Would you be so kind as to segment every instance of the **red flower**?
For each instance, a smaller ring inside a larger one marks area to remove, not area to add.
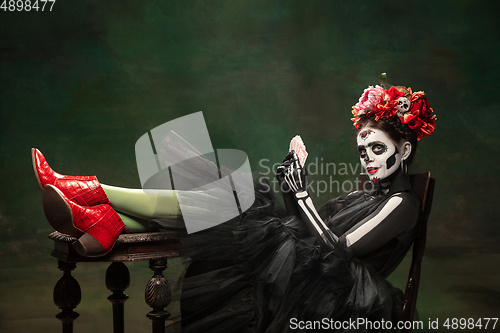
[[[401,122],[406,124],[413,120],[416,116],[417,118],[417,114],[406,113],[401,117],[400,118]]]
[[[417,131],[418,139],[419,140],[424,137],[431,134],[434,130],[435,128],[435,124],[436,116],[434,115],[427,121],[423,123],[425,124],[421,127],[420,127],[418,133]]]
[[[412,129],[416,129],[420,128],[425,125],[424,121],[418,117],[416,116],[415,116],[407,123],[408,127],[409,127]]]
[[[393,117],[396,113],[397,111],[396,106],[399,102],[396,100],[390,100],[384,104],[378,104],[377,107],[375,122],[376,121],[380,120],[379,119],[384,117],[389,118]]]
[[[418,139],[419,140],[424,137],[431,134],[435,128],[435,124],[436,116],[432,114],[433,110],[430,108],[429,103],[425,97],[423,96],[423,92],[413,93],[411,98],[413,99],[410,109],[404,116],[400,117],[401,122],[406,124],[412,129],[416,130]],[[414,96],[418,94],[420,96],[418,99],[414,99]]]
[[[415,100],[411,101],[411,105],[409,111],[411,113],[415,113],[419,111],[423,117],[430,117],[430,112],[431,114],[432,110],[429,105],[429,103],[425,97],[423,95],[423,91],[421,97]],[[417,92],[413,95],[418,94]]]
[[[412,102],[418,99],[424,95],[424,92],[423,91],[419,91],[414,93],[411,93],[411,88],[410,91],[411,95],[409,99],[410,101],[411,102]]]
[[[386,90],[386,94],[388,98],[389,101],[394,101],[401,97],[405,96],[404,92],[403,92],[399,90],[395,87],[391,87],[390,89]]]

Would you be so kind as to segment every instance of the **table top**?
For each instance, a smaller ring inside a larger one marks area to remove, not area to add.
[[[94,258],[82,256],[78,254],[71,244],[78,239],[55,231],[49,235],[49,239],[53,240],[55,248],[51,255],[56,258],[68,262],[122,262],[151,260],[155,259],[180,257],[184,256],[182,251],[181,240],[186,234],[186,232],[174,231],[163,231],[144,233],[139,233],[121,234],[117,239],[115,246],[109,253],[104,256]]]

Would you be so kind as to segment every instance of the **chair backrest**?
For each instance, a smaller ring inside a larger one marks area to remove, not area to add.
[[[427,221],[431,211],[435,181],[430,175],[430,171],[425,173],[409,175],[411,186],[421,204],[421,214],[420,219],[417,225],[417,231],[413,246],[413,255],[404,297],[404,304],[398,320],[403,321],[413,321],[415,312],[421,271],[421,265],[426,243]],[[358,189],[362,189],[365,182],[370,178],[365,174],[360,174],[358,185]],[[402,332],[412,332],[411,328]]]

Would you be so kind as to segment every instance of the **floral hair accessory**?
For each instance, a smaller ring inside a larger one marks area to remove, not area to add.
[[[402,123],[407,124],[408,127],[416,131],[418,140],[431,134],[434,130],[436,117],[425,96],[423,91],[412,92],[411,88],[407,88],[402,86],[391,86],[386,83],[386,74],[382,73],[379,77],[380,82],[382,86],[370,86],[365,89],[358,102],[352,108],[354,126],[358,129],[362,118],[369,118],[373,116],[375,121],[384,118],[398,117]]]

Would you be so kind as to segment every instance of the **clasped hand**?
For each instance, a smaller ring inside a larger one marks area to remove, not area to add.
[[[282,164],[277,168],[276,173],[277,178],[280,182],[281,188],[284,192],[283,182],[287,184],[288,188],[295,193],[307,191],[307,173],[306,169],[301,167],[299,160],[296,153],[292,150],[285,158]]]

